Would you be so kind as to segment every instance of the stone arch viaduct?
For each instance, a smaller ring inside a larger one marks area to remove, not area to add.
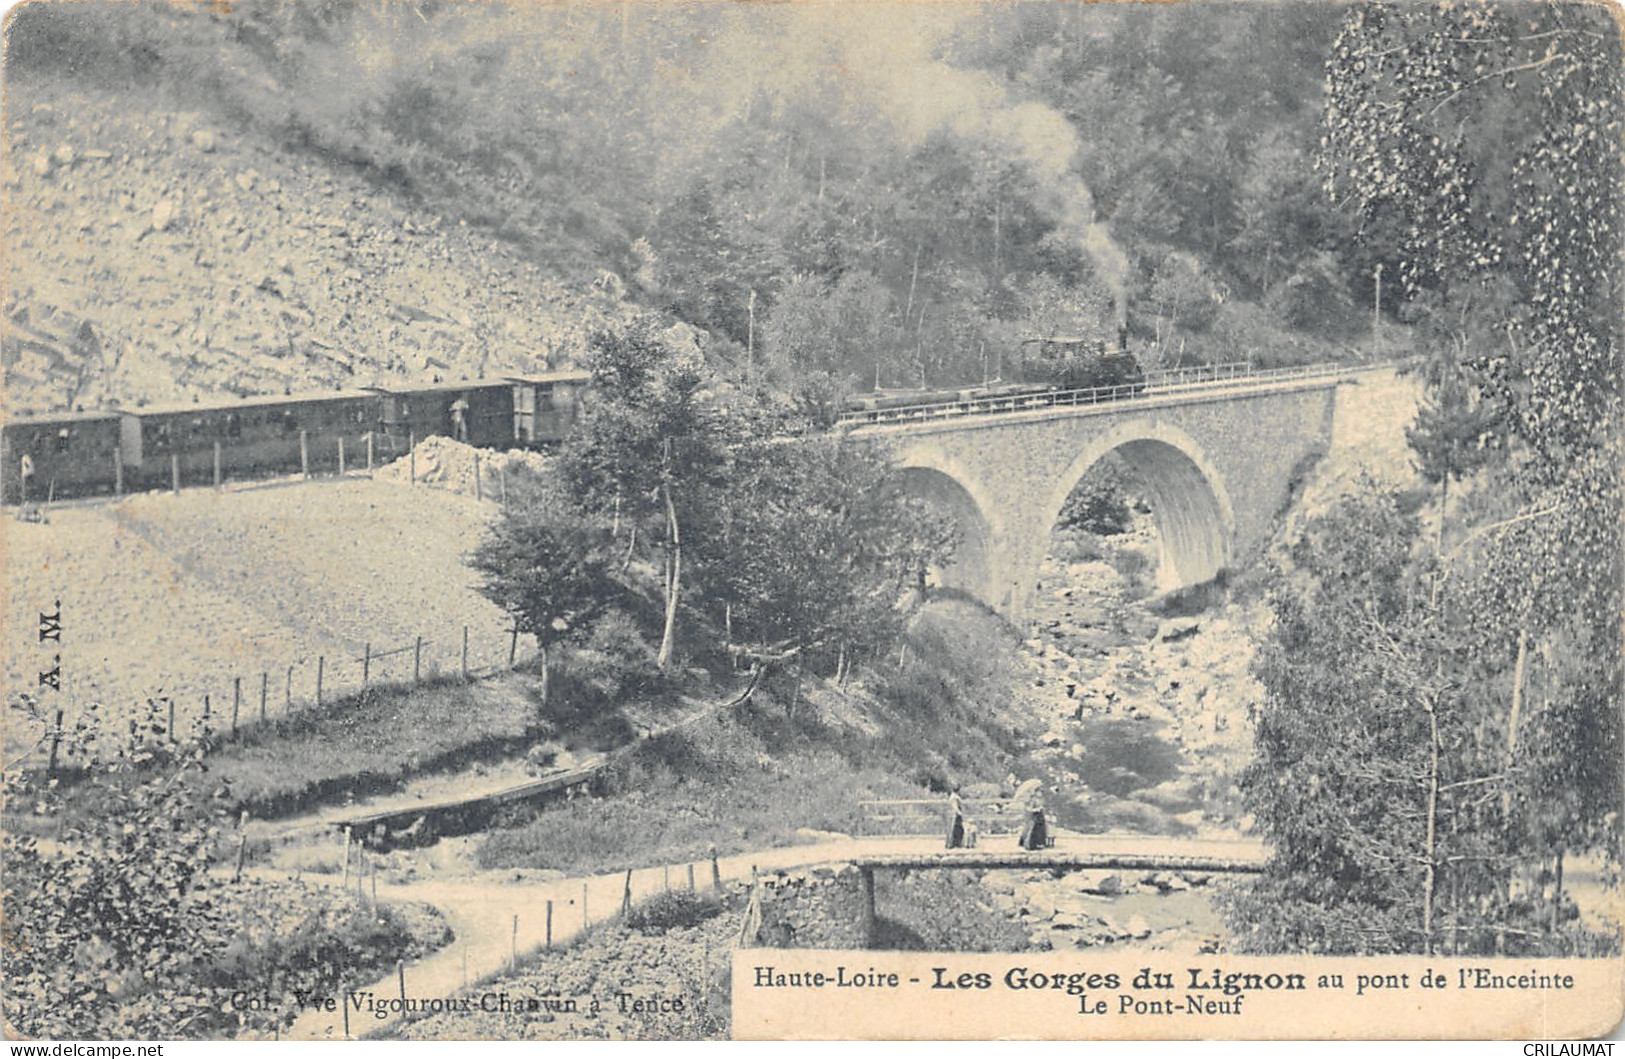
[[[1052,407],[857,427],[855,435],[885,439],[892,446],[907,490],[954,515],[963,531],[957,556],[941,577],[944,585],[964,589],[1012,620],[1023,620],[1032,605],[1052,529],[1067,497],[1088,470],[1107,453],[1115,452],[1139,474],[1163,543],[1158,587],[1171,588],[1201,583],[1251,558],[1264,545],[1274,519],[1289,499],[1293,474],[1308,457],[1323,452],[1331,436],[1338,377],[1218,385],[1171,393],[1149,392],[1129,399],[1077,407]]]

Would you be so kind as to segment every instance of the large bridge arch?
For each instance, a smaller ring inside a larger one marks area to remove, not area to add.
[[[1096,464],[1109,453],[1115,453],[1137,474],[1156,519],[1162,551],[1158,574],[1158,586],[1165,590],[1209,581],[1230,564],[1235,533],[1235,514],[1224,479],[1202,447],[1184,431],[1163,420],[1135,417],[1090,440],[1059,476],[1039,510],[1038,547],[1047,547],[1047,540],[1070,493]],[[1040,550],[1034,563],[1043,562]]]
[[[996,601],[998,556],[997,542],[1004,537],[999,512],[984,486],[963,467],[941,453],[925,447],[919,447],[899,455],[897,475],[903,491],[952,516],[960,528],[960,539],[953,561],[938,576],[942,586],[960,589],[991,603]]]

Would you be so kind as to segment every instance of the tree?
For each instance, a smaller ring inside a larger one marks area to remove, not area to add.
[[[10,822],[0,840],[6,875],[4,902],[8,1017],[25,1032],[50,1037],[190,1037],[217,1032],[232,1020],[229,994],[240,986],[208,982],[204,973],[211,958],[223,948],[232,934],[229,912],[212,894],[207,872],[224,813],[219,794],[203,781],[204,744],[196,738],[170,742],[155,702],[124,733],[101,734],[95,726],[80,729],[89,776],[70,813],[54,780],[8,770],[5,791]],[[63,819],[56,841],[43,844],[14,818],[20,811]]]
[[[820,373],[870,382],[884,365],[886,375],[894,373],[899,337],[891,295],[873,274],[854,270],[843,275],[831,285],[805,273],[791,278],[774,301],[762,331],[767,359],[786,385],[809,374]]]
[[[720,589],[731,603],[731,635],[759,662],[825,659],[841,672],[852,654],[888,645],[901,633],[908,613],[903,603],[928,568],[946,563],[952,554],[952,532],[946,523],[918,503],[898,493],[887,453],[871,443],[829,436],[759,446],[744,464],[748,469],[741,493],[749,499],[737,507],[730,535],[733,558]]]
[[[502,512],[470,558],[470,565],[483,576],[481,592],[515,617],[520,632],[535,636],[541,653],[542,698],[546,701],[550,661],[549,648],[579,639],[627,590],[614,576],[616,548],[607,522],[582,512],[560,482],[550,476],[512,486]]]
[[[1263,880],[1239,900],[1233,920],[1240,948],[1306,952],[1388,952],[1420,949],[1431,744],[1427,712],[1410,680],[1384,663],[1389,642],[1412,643],[1422,635],[1425,618],[1407,568],[1417,526],[1391,499],[1368,494],[1349,499],[1306,528],[1275,578],[1270,600],[1277,622],[1254,665],[1267,694],[1256,720],[1255,757],[1243,777],[1243,791],[1275,850]]]
[[[726,483],[734,426],[708,390],[697,349],[674,349],[670,337],[646,317],[621,334],[603,332],[595,337],[591,363],[597,396],[561,456],[561,467],[576,504],[587,514],[610,523],[614,537],[625,527],[628,559],[656,540],[662,561],[663,624],[658,659],[662,670],[673,664],[684,571],[684,533],[703,528],[714,508],[712,502]]]
[[[1419,469],[1425,479],[1440,486],[1440,502],[1437,541],[1443,542],[1451,482],[1464,480],[1486,466],[1494,457],[1501,439],[1504,415],[1496,405],[1484,399],[1448,346],[1437,352],[1427,365],[1425,398],[1414,423],[1406,429],[1407,440],[1418,458]]]
[[[1382,582],[1308,553],[1298,575],[1309,583],[1283,593],[1261,674],[1270,693],[1260,717],[1259,755],[1290,772],[1295,763],[1360,740],[1318,714],[1298,667],[1321,666],[1334,706],[1349,685],[1381,714],[1393,703],[1410,707],[1390,717],[1400,741],[1376,747],[1372,768],[1391,771],[1390,790],[1309,787],[1310,794],[1274,792],[1261,772],[1249,792],[1276,847],[1270,874],[1243,906],[1262,919],[1249,936],[1261,946],[1565,953],[1615,947],[1572,924],[1561,881],[1565,853],[1588,849],[1616,859],[1621,802],[1621,556],[1618,334],[1620,160],[1596,146],[1620,128],[1620,45],[1607,20],[1576,4],[1367,6],[1350,9],[1329,60],[1322,162],[1330,190],[1361,212],[1371,253],[1397,264],[1401,292],[1431,345],[1427,399],[1408,436],[1426,478],[1441,485],[1432,546],[1378,565]],[[1412,540],[1373,509],[1364,518],[1328,523],[1348,545],[1386,556],[1390,535]],[[1353,900],[1370,908],[1375,934],[1329,914]],[[1448,526],[1445,511],[1453,482],[1467,487]],[[1345,855],[1324,856],[1328,835]]]

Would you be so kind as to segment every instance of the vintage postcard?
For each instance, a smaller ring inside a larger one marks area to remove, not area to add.
[[[0,497],[4,598],[3,1010],[10,1042],[597,1040],[1491,1038],[1578,1042],[1613,1034],[1622,1012],[1622,406],[1625,65],[1619,8],[1587,0],[728,2],[353,0],[34,0],[4,19]]]

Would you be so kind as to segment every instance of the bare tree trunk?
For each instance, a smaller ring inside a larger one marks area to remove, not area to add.
[[[996,280],[1001,274],[1000,269],[1001,254],[1002,201],[996,198],[994,206],[993,225],[993,274]]]
[[[1442,549],[1448,500],[1450,474],[1447,470],[1441,481],[1441,504],[1435,546],[1435,555],[1436,559],[1443,554]]]
[[[747,306],[748,318],[747,345],[747,377],[754,380],[754,330],[756,293],[753,288],[749,293]]]
[[[543,706],[548,705],[550,674],[550,665],[547,647],[545,644],[539,644],[540,672],[540,699]]]
[[[1423,912],[1423,926],[1425,955],[1433,955],[1433,920],[1435,896],[1437,885],[1436,840],[1439,787],[1439,736],[1435,703],[1430,701],[1427,707],[1430,735],[1430,757],[1425,852],[1425,882]]]
[[[905,327],[913,315],[913,306],[917,283],[919,263],[922,245],[917,243],[915,252],[913,256],[913,264],[910,285],[903,318]]]
[[[1527,628],[1521,627],[1519,631],[1512,690],[1507,739],[1507,762],[1508,782],[1515,761],[1527,662]],[[1510,811],[1511,790],[1504,787],[1502,797],[1502,810],[1504,818]]]
[[[680,589],[681,573],[681,549],[680,530],[668,480],[662,483],[661,488],[667,510],[671,555],[670,573],[667,582],[665,619],[662,640],[657,659],[657,665],[663,670],[669,668],[674,652],[674,636]]]
[[[1552,921],[1551,928],[1554,935],[1560,930],[1563,889],[1564,854],[1561,848],[1557,851],[1555,866],[1555,882],[1552,905]]]

